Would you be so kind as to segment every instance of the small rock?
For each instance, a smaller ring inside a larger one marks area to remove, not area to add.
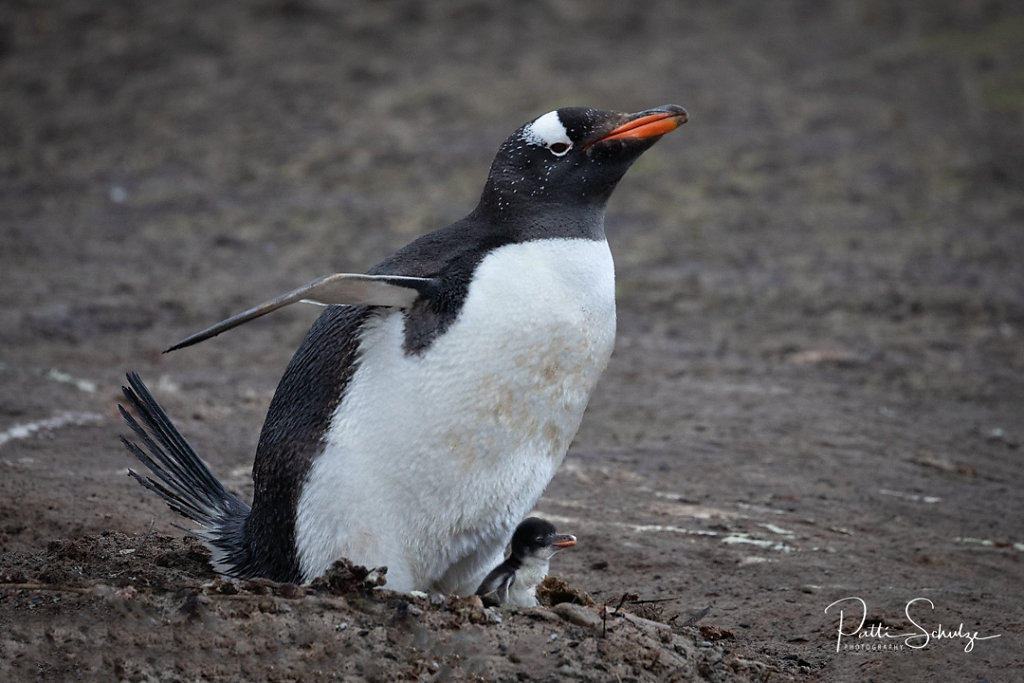
[[[701,625],[699,628],[699,632],[702,637],[708,641],[714,641],[728,639],[734,639],[735,635],[729,630],[709,625]]]
[[[305,591],[303,587],[292,583],[283,583],[278,588],[278,594],[284,598],[295,599],[305,596]]]
[[[537,607],[533,607],[522,610],[522,614],[531,618],[552,622],[557,622],[561,619],[549,609],[539,606]]]
[[[558,615],[565,620],[580,626],[592,628],[599,628],[602,624],[601,618],[595,613],[583,606],[571,603],[559,603],[551,608],[551,611]]]
[[[477,595],[472,595],[468,596],[455,598],[452,601],[452,607],[456,609],[463,609],[467,608],[472,609],[483,609],[484,606],[481,598]]]
[[[128,199],[128,192],[123,186],[115,184],[108,187],[108,197],[111,202],[118,204],[124,204]]]
[[[133,599],[137,597],[138,593],[137,589],[133,586],[128,586],[118,589],[115,593],[116,597],[125,600],[129,600]]]
[[[575,667],[568,663],[560,666],[556,669],[556,673],[563,678],[577,678],[581,677],[581,672],[578,667]]]

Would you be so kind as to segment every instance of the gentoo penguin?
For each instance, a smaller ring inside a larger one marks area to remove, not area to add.
[[[536,588],[544,579],[548,571],[550,558],[559,551],[577,544],[574,536],[557,534],[554,525],[543,519],[532,517],[523,521],[517,528],[511,540],[510,556],[488,574],[476,591],[487,606],[506,604],[528,607],[537,605]]]
[[[640,154],[688,119],[684,109],[672,104],[632,114],[574,107],[551,111],[519,128],[499,147],[477,207],[465,218],[412,242],[363,275],[329,275],[197,333],[171,348],[190,345],[295,301],[308,300],[329,305],[312,326],[287,367],[269,407],[253,463],[254,493],[251,507],[226,491],[188,444],[134,373],[124,394],[138,419],[121,410],[143,447],[124,441],[153,476],[131,476],[163,497],[174,510],[199,523],[215,571],[235,577],[263,577],[284,582],[309,582],[342,557],[367,566],[386,566],[389,589],[472,595],[488,571],[502,561],[505,543],[553,477],[575,435],[591,393],[612,352],[615,330],[614,269],[604,230],[604,206],[617,183]]]

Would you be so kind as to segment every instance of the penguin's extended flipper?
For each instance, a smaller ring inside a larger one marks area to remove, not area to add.
[[[303,301],[325,305],[337,304],[408,308],[422,295],[434,289],[437,284],[436,279],[404,276],[352,274],[338,273],[319,278],[301,287],[228,318],[190,336],[166,349],[165,353],[196,344],[242,324],[296,302]]]

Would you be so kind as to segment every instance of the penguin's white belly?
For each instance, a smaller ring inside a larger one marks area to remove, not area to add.
[[[536,588],[545,578],[549,569],[549,559],[527,558],[522,565],[516,572],[514,580],[508,590],[506,602],[507,604],[525,607],[537,606]]]
[[[516,525],[527,515],[559,466],[577,430],[591,392],[612,353],[615,330],[614,269],[606,241],[551,239],[504,246],[488,254],[478,266],[456,320],[420,355],[405,355],[403,313],[383,310],[364,326],[358,367],[324,437],[324,452],[314,461],[298,502],[295,542],[304,579],[316,578],[340,556],[368,566],[388,566],[388,586],[393,589],[471,593],[486,572],[501,561],[503,550]]]

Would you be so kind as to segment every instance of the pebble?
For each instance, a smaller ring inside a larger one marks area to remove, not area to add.
[[[536,606],[538,607],[525,608],[521,613],[531,618],[554,622],[559,622],[559,617],[550,610],[544,607]]]
[[[590,610],[583,606],[571,603],[560,603],[551,607],[551,611],[563,618],[565,620],[577,625],[590,628],[597,628],[602,625],[602,621],[600,617]]]

